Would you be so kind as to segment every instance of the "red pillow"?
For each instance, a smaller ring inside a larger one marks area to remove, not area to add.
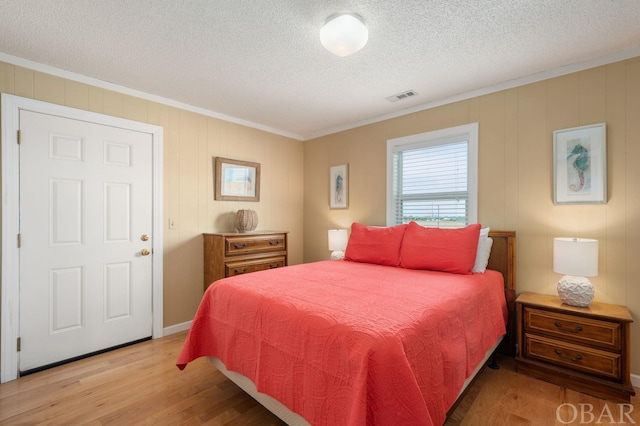
[[[398,266],[400,263],[400,249],[407,224],[388,227],[381,227],[367,226],[354,222],[351,227],[351,232],[345,252],[345,259],[358,262],[371,263],[392,266]]]
[[[410,222],[406,230],[400,251],[402,267],[413,269],[423,269],[464,274],[471,274],[475,261],[481,224],[476,224],[463,228],[453,229],[431,228],[423,227],[414,222]]]

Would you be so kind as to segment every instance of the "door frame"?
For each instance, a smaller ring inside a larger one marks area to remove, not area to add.
[[[2,128],[1,148],[2,158],[2,219],[1,229],[2,233],[1,252],[2,256],[0,322],[0,383],[16,379],[18,375],[18,351],[17,342],[19,335],[19,281],[20,277],[18,240],[20,215],[19,214],[19,155],[18,136],[20,109],[104,125],[118,127],[150,134],[152,138],[153,197],[152,212],[152,229],[153,235],[152,254],[152,339],[163,337],[163,128],[159,126],[106,115],[2,93],[0,108]]]

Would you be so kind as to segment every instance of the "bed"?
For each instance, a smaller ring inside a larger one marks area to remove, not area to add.
[[[458,269],[460,258],[469,257],[473,266],[483,237],[479,225],[465,228],[465,238],[454,233],[429,230],[416,225],[385,228],[376,228],[353,224],[345,260],[321,261],[227,278],[215,282],[206,290],[176,365],[181,369],[198,357],[207,356],[212,364],[288,424],[339,425],[442,424],[452,406],[499,345],[507,353],[513,353],[515,282],[515,232],[489,232],[491,242],[486,271],[479,273]],[[429,259],[437,258],[436,265],[424,264],[425,253]]]

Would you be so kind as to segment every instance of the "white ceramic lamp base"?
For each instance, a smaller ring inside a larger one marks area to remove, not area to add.
[[[594,290],[593,286],[588,278],[565,275],[560,280],[557,285],[558,294],[562,302],[568,305],[580,307],[587,307],[592,301],[594,297]]]
[[[333,251],[331,254],[330,259],[333,260],[339,260],[343,259],[345,255],[344,251]]]

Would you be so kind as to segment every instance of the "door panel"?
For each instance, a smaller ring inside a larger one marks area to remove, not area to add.
[[[104,202],[105,210],[104,216],[106,221],[105,226],[105,241],[113,243],[118,242],[127,242],[131,237],[130,225],[131,223],[131,207],[130,203],[131,193],[131,187],[129,184],[109,183],[105,183],[104,188],[105,198]]]
[[[75,329],[82,326],[82,302],[83,298],[82,294],[82,290],[84,286],[82,281],[82,267],[51,270],[50,307],[51,317],[50,326],[50,333],[58,333]]]
[[[130,316],[132,315],[131,299],[129,296],[132,290],[132,284],[130,280],[131,274],[131,263],[128,262],[105,265],[105,321],[113,320]]]
[[[24,371],[151,336],[152,328],[152,256],[141,256],[141,249],[152,249],[152,141],[151,134],[28,111],[20,111],[22,142],[20,149],[20,232],[23,238],[20,253],[20,333],[22,348],[19,357],[19,370]],[[146,242],[139,239],[143,233],[151,236]]]
[[[81,180],[72,180],[50,179],[50,217],[51,223],[50,232],[51,236],[50,241],[51,246],[74,244],[82,244],[81,234],[83,226],[82,209],[82,194],[83,192]]]

